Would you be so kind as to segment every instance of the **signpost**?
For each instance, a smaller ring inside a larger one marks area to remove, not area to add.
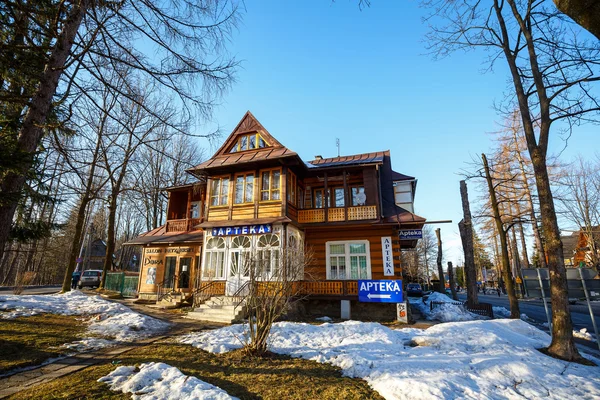
[[[399,236],[400,240],[413,240],[422,239],[422,230],[420,229],[411,229],[409,230],[400,230],[399,232]]]
[[[358,285],[359,289],[358,293],[360,302],[377,302],[396,303],[400,303],[403,301],[402,280],[359,280]]]

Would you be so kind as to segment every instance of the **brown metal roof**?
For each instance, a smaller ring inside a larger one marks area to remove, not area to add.
[[[136,245],[159,244],[184,243],[202,243],[203,237],[203,231],[181,232],[176,232],[166,233],[166,225],[164,225],[148,232],[144,233],[128,242],[123,245]]]
[[[198,165],[191,170],[204,170],[229,166],[244,163],[256,162],[298,156],[296,153],[286,148],[267,148],[263,149],[245,152],[241,152],[215,156],[209,160]]]
[[[374,164],[380,164],[384,162],[384,157],[389,155],[389,150],[376,152],[357,154],[356,155],[344,156],[320,159],[316,159],[309,162],[309,167],[319,167],[317,168],[326,167],[347,165]]]

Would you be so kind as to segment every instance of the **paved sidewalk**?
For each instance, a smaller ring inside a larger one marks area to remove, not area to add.
[[[138,305],[126,300],[117,300],[136,311],[169,322],[173,324],[168,332],[131,343],[127,343],[90,352],[82,353],[59,359],[42,366],[33,367],[0,379],[0,399],[10,396],[17,393],[81,370],[97,364],[107,363],[123,354],[141,346],[145,346],[157,342],[194,330],[213,329],[224,325],[208,323],[184,318],[182,314],[173,312],[151,309],[142,305]]]

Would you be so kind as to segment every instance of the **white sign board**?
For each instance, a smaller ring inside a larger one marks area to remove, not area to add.
[[[384,276],[394,276],[393,252],[392,249],[392,237],[381,237],[382,249],[382,254],[383,262]]]
[[[403,323],[408,323],[408,313],[407,302],[400,302],[402,303],[397,303],[397,321]]]

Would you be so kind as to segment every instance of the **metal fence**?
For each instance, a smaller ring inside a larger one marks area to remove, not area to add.
[[[580,271],[591,299],[600,299],[600,277],[595,269],[587,268],[566,268],[567,276],[568,292],[569,298],[573,298],[584,299],[585,295],[582,282],[580,275]],[[550,298],[550,285],[548,269],[522,269],[523,282],[527,293],[529,297],[542,297],[540,286],[540,280],[546,298]]]
[[[128,276],[123,272],[115,272],[111,273],[107,273],[105,288],[109,290],[121,293],[125,297],[135,297],[137,294],[137,289],[139,276]]]

